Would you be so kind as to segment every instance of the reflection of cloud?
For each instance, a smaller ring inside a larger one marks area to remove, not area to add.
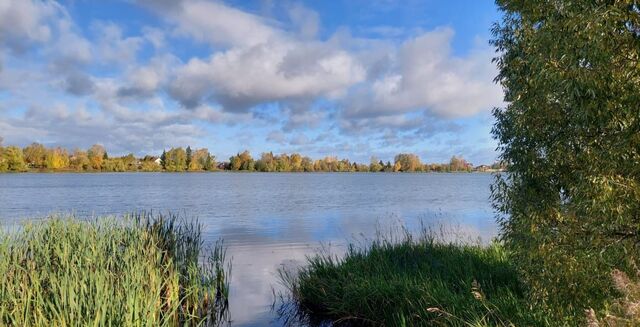
[[[279,283],[276,270],[284,266],[296,266],[305,263],[305,256],[313,253],[314,249],[310,245],[290,244],[271,245],[257,244],[246,246],[236,246],[228,248],[228,254],[233,260],[230,299],[231,318],[234,325],[251,326],[265,326],[268,321],[273,319],[269,311],[273,302],[273,292],[285,291]]]

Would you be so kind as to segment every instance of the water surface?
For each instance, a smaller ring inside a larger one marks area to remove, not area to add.
[[[276,326],[281,323],[270,309],[273,299],[273,288],[280,289],[275,273],[280,266],[293,267],[304,262],[305,256],[315,252],[323,243],[338,254],[346,241],[360,235],[372,236],[377,225],[387,226],[401,220],[411,229],[419,228],[420,224],[456,224],[467,233],[488,239],[496,235],[496,227],[489,200],[490,174],[309,173],[103,173],[83,174],[0,174],[0,223],[11,224],[27,219],[37,219],[53,212],[73,212],[80,216],[117,215],[138,210],[176,211],[198,218],[204,226],[205,238],[211,242],[223,237],[233,261],[230,306],[234,326],[262,326],[268,324]]]

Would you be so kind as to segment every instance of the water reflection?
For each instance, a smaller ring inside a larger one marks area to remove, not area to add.
[[[372,237],[380,226],[390,226],[402,221],[410,231],[420,229],[421,222],[433,226],[456,224],[465,235],[479,236],[486,241],[495,236],[496,228],[489,201],[489,186],[493,177],[487,174],[240,174],[226,173],[204,174],[42,174],[0,175],[0,222],[7,224],[28,217],[41,217],[53,211],[64,212],[73,211],[82,216],[113,214],[118,215],[136,210],[175,211],[198,217],[204,227],[205,238],[210,242],[223,238],[233,261],[230,296],[230,313],[233,326],[248,326],[283,325],[271,308],[274,293],[284,290],[278,282],[277,271],[280,267],[295,267],[305,263],[305,256],[312,254],[324,245],[337,255],[343,252],[347,241],[355,238]]]

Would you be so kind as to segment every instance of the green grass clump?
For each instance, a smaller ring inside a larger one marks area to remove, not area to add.
[[[45,220],[28,224],[16,231],[2,231],[0,238],[0,325],[19,326],[153,326],[214,325],[225,319],[227,303],[229,266],[225,260],[225,252],[220,242],[209,253],[203,256],[199,223],[180,220],[175,216],[136,214],[117,219],[107,218],[84,222],[73,217],[52,217]]]
[[[524,290],[513,267],[509,264],[507,254],[500,244],[494,243],[487,246],[438,242],[427,232],[417,239],[406,233],[405,237],[395,241],[380,237],[366,247],[351,245],[344,257],[340,258],[326,254],[321,254],[308,258],[308,264],[295,273],[281,270],[281,278],[289,290],[295,306],[296,319],[321,321],[327,319],[348,325],[424,326],[529,326],[548,325],[542,312],[527,303]]]

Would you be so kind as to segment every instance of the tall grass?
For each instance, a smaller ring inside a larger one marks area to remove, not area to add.
[[[366,246],[350,244],[346,254],[341,258],[322,253],[308,258],[307,265],[296,272],[280,270],[281,279],[288,289],[294,308],[281,307],[280,312],[287,322],[303,321],[313,324],[329,319],[335,324],[377,326],[438,326],[535,326],[552,324],[545,320],[543,312],[530,306],[525,299],[525,291],[519,281],[516,272],[509,263],[507,254],[500,244],[494,243],[486,246],[438,241],[430,232],[424,231],[420,237],[413,237],[408,231],[400,239],[379,236]]]
[[[215,325],[226,319],[230,267],[225,258],[225,251],[221,243],[216,243],[211,252],[203,253],[200,225],[193,221],[179,219],[174,215],[135,214],[120,218],[105,218],[92,221],[82,221],[72,217],[52,217],[40,222],[29,223],[17,231],[3,231],[0,237],[0,325],[21,326],[149,326]]]

